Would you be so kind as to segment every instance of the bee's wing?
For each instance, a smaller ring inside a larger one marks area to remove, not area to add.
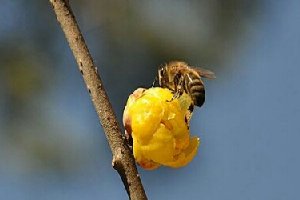
[[[215,79],[216,77],[214,73],[215,72],[213,72],[209,70],[198,67],[193,67],[194,70],[202,77],[210,79]]]

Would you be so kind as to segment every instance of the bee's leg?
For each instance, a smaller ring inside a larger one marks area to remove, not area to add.
[[[176,98],[178,98],[183,94],[183,90],[180,88],[178,89],[177,90],[174,94],[172,98],[172,100]]]
[[[174,79],[174,86],[175,84],[174,94],[171,100],[171,101],[175,99],[175,98],[179,98],[183,93],[184,92],[183,90],[184,86],[183,88],[184,82],[184,78],[181,74],[177,74]]]
[[[158,77],[156,75],[155,78],[153,82],[151,87],[153,87],[157,85]]]

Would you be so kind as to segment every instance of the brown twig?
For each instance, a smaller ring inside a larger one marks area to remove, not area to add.
[[[67,0],[50,0],[58,20],[76,60],[80,71],[82,75],[101,123],[113,155],[112,165],[118,172],[124,184],[130,199],[135,200],[140,200],[147,199],[146,195],[136,168],[135,161],[130,151],[123,138],[115,115],[104,88],[98,72],[82,35],[80,31],[74,16]]]

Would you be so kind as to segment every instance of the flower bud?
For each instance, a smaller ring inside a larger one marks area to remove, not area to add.
[[[200,139],[196,137],[190,137],[189,128],[189,122],[192,114],[189,109],[192,105],[192,101],[189,95],[185,94],[182,95],[178,98],[173,98],[173,95],[171,91],[164,88],[156,87],[148,89],[139,88],[130,95],[125,108],[123,116],[123,121],[126,131],[126,137],[132,139],[133,154],[137,163],[145,169],[155,169],[162,165],[177,168],[187,165],[193,158],[196,155],[198,147],[200,143]]]

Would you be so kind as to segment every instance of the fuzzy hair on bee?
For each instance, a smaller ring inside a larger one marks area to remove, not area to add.
[[[188,94],[191,98],[193,102],[193,105],[200,107],[204,104],[205,100],[205,89],[204,84],[202,78],[215,79],[215,75],[212,71],[202,68],[189,66],[187,63],[180,61],[171,61],[166,64],[158,69],[158,73],[153,85],[158,81],[158,85],[163,88],[167,88],[171,90],[174,94],[173,98],[178,98],[184,93]]]

